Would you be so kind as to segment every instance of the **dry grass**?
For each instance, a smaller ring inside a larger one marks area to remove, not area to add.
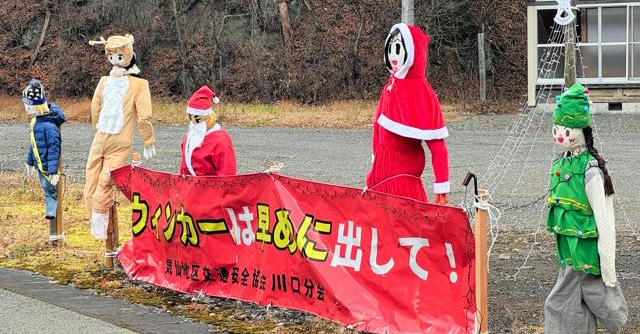
[[[98,270],[103,270],[104,242],[96,241],[90,234],[86,210],[82,202],[82,185],[71,179],[64,179],[66,187],[63,204],[63,226],[66,242],[64,246],[55,248],[48,245],[48,221],[44,219],[44,198],[36,177],[29,178],[17,173],[0,173],[0,187],[5,190],[0,194],[2,205],[0,209],[0,242],[0,264],[39,272],[52,277],[62,283],[84,284],[83,280],[89,278],[82,275]],[[132,235],[127,223],[130,219],[130,209],[128,205],[122,205],[119,209],[121,239],[128,240]],[[124,200],[119,195],[119,201]]]
[[[308,106],[286,101],[278,102],[272,105],[258,104],[221,103],[213,107],[218,116],[220,121],[228,126],[255,127],[293,127],[316,128],[358,129],[370,127],[376,108],[376,101],[353,100],[335,102],[320,106]],[[159,99],[153,101],[154,122],[158,124],[181,125],[186,124],[187,120],[185,115],[186,101],[180,102]],[[70,99],[66,98],[53,101],[63,109],[68,122],[90,122],[90,99]],[[15,97],[0,96],[0,122],[29,122],[29,117],[24,111],[21,100]],[[452,122],[469,117],[471,105],[443,104],[443,110],[447,121]]]

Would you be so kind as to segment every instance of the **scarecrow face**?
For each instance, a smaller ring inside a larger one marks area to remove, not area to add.
[[[205,122],[208,120],[209,116],[205,116],[190,114],[188,114],[188,116],[190,123],[195,124],[202,123],[200,122]]]
[[[115,66],[125,67],[124,62],[125,62],[125,58],[124,54],[115,52],[111,52],[107,54],[108,59],[111,64]]]
[[[574,128],[566,127],[561,125],[553,124],[553,135],[554,141],[564,148],[569,151],[580,147],[585,145],[585,139],[583,130],[580,128]]]
[[[406,57],[406,52],[402,37],[399,31],[391,37],[388,44],[386,49],[387,57],[393,71],[396,71],[401,68],[404,64]]]

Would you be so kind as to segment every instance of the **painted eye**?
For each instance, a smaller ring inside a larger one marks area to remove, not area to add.
[[[118,55],[118,60],[121,60],[119,61],[123,60],[123,56],[122,55]]]
[[[557,129],[554,125],[553,130],[553,134],[554,136],[557,135]]]
[[[568,128],[565,133],[565,134],[568,138],[570,135],[570,131]]]
[[[400,46],[401,45],[397,44],[395,46],[395,51],[396,55],[399,55],[400,53]]]

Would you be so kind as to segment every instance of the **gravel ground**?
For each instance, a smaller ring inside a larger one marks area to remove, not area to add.
[[[461,181],[468,170],[479,176],[479,187],[490,189],[492,202],[503,214],[493,226],[489,284],[490,330],[495,333],[540,333],[544,301],[555,281],[557,271],[552,240],[543,229],[545,211],[543,203],[550,164],[556,152],[550,134],[550,118],[540,113],[512,115],[484,115],[449,124],[450,137],[447,141],[450,156],[451,204],[460,204],[465,194]],[[283,163],[282,174],[329,183],[360,187],[364,187],[364,179],[370,165],[370,130],[297,129],[289,128],[228,128],[236,149],[239,173],[259,172],[276,163]],[[594,114],[597,146],[608,161],[617,194],[616,214],[618,226],[618,266],[619,276],[629,307],[629,321],[622,333],[640,333],[640,258],[636,255],[640,250],[640,242],[635,231],[640,232],[640,212],[636,195],[640,187],[638,149],[640,145],[640,115],[624,114]],[[68,176],[81,181],[84,177],[84,166],[92,135],[87,124],[66,124],[63,129],[63,169]],[[21,171],[28,144],[28,124],[0,124],[5,139],[0,142],[0,171]],[[156,126],[158,157],[145,163],[148,168],[172,172],[178,171],[180,142],[186,127]],[[432,171],[429,167],[422,176],[429,195],[432,187]],[[134,150],[141,151],[140,141],[135,141]]]

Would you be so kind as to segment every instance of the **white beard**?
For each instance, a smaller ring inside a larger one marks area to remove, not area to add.
[[[187,137],[185,148],[185,158],[186,164],[191,174],[195,176],[195,173],[192,167],[191,162],[192,154],[195,149],[201,145],[206,135],[207,129],[206,122],[202,122],[198,123],[189,123],[189,131]]]

